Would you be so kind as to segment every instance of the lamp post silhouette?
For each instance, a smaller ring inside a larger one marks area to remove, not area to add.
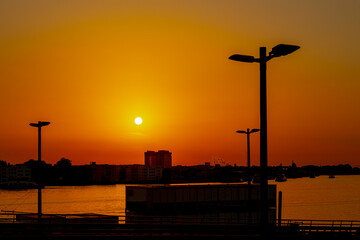
[[[250,134],[253,133],[257,132],[260,130],[258,129],[254,129],[250,130],[248,127],[246,131],[239,130],[235,132],[245,134],[247,135],[247,162],[248,170],[247,174],[248,188],[248,210],[249,208],[248,217],[248,222],[251,223],[251,204],[252,200],[251,181],[251,174],[250,155]]]
[[[260,64],[260,131],[260,197],[260,224],[263,230],[266,231],[268,226],[268,192],[267,161],[267,110],[266,75],[266,68],[267,62],[273,58],[287,55],[299,49],[299,46],[283,44],[279,44],[272,49],[268,56],[267,55],[266,47],[260,47],[259,52],[260,55],[258,59],[253,56],[243,55],[236,54],[229,57],[230,60],[252,63],[255,62]]]
[[[37,127],[38,129],[38,167],[39,171],[38,182],[38,223],[41,224],[42,220],[42,208],[41,201],[42,203],[41,196],[41,180],[40,176],[41,176],[40,172],[41,160],[41,128],[50,124],[50,122],[46,122],[38,121],[38,123],[30,123],[29,125],[33,127]]]

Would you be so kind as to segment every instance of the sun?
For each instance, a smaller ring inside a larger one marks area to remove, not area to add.
[[[141,117],[136,117],[135,120],[134,119],[136,125],[141,125],[143,121]]]

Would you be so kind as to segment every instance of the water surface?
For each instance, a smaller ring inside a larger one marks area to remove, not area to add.
[[[289,179],[285,182],[276,183],[278,191],[283,191],[283,218],[296,219],[323,219],[360,220],[360,176],[337,176],[333,179],[329,179],[327,175],[314,178]],[[75,186],[62,186],[46,187],[43,191],[43,213],[92,213],[120,215],[125,211],[125,185],[121,184],[115,185]],[[37,212],[37,189],[28,190],[14,191],[0,190],[0,210],[30,212]],[[274,184],[274,181],[269,181],[269,184]]]
[[[286,182],[277,182],[277,190],[283,192],[283,218],[317,219],[326,220],[326,219],[337,220],[360,220],[360,175],[354,176],[335,176],[334,180],[326,176],[321,176],[314,178],[288,179]],[[273,181],[269,181],[269,183],[276,183]]]

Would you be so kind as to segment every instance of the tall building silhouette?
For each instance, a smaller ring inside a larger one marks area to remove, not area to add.
[[[171,168],[172,164],[172,159],[171,155],[172,153],[166,150],[160,150],[157,152],[153,151],[149,151],[145,152],[145,167],[156,167],[167,168]]]

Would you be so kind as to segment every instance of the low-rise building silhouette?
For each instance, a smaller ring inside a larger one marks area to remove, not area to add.
[[[134,182],[141,181],[141,182],[145,181],[157,181],[162,180],[163,176],[163,168],[159,167],[146,167],[143,165],[130,165],[126,167],[126,181]]]
[[[119,165],[113,165],[103,164],[99,165],[94,162],[91,163],[92,175],[92,181],[95,183],[112,183],[119,182],[120,180],[121,174],[121,166]]]
[[[16,165],[8,165],[0,166],[0,182],[19,181],[30,181],[31,179],[31,168],[23,164],[18,164]]]

